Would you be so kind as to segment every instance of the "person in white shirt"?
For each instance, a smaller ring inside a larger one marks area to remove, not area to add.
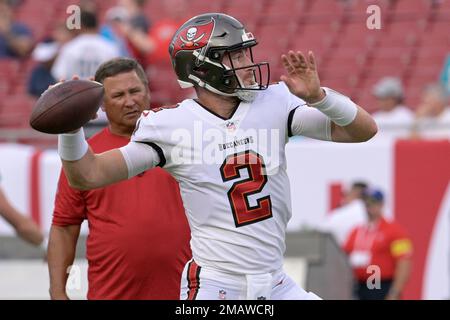
[[[286,169],[285,146],[290,135],[303,135],[322,140],[344,142],[360,142],[368,140],[376,134],[377,127],[370,115],[347,97],[328,88],[321,87],[313,53],[289,52],[280,56],[286,71],[280,83],[269,85],[269,64],[265,62],[254,63],[252,50],[257,44],[256,39],[239,21],[225,14],[211,13],[193,17],[182,25],[175,34],[169,48],[170,57],[180,85],[184,88],[194,87],[199,98],[186,100],[171,108],[160,108],[143,113],[128,146],[95,155],[88,147],[82,130],[68,134],[59,135],[59,152],[69,184],[78,189],[93,189],[132,177],[155,166],[162,166],[179,181],[181,194],[191,230],[191,247],[194,257],[185,267],[181,281],[180,299],[318,299],[316,295],[301,288],[282,270],[286,228],[291,215],[290,187]]]
[[[52,68],[52,73],[55,79],[70,79],[73,75],[77,75],[81,78],[87,79],[95,74],[96,69],[104,62],[120,55],[117,46],[106,40],[97,33],[97,19],[94,13],[82,11],[80,17],[81,27],[80,32],[75,38],[63,45],[59,54]]]
[[[104,62],[121,55],[119,49],[113,42],[107,40],[97,33],[97,18],[95,14],[90,12],[81,11],[80,18],[81,27],[80,32],[75,38],[63,45],[52,67],[51,71],[54,78],[58,81],[62,79],[70,79],[73,75],[77,75],[81,79],[88,79],[94,75],[98,67]],[[98,118],[91,122],[100,123],[107,123],[106,114],[99,108]]]
[[[320,231],[328,232],[333,235],[337,243],[342,246],[345,242],[352,229],[356,226],[361,224],[367,221],[365,207],[363,198],[364,193],[368,187],[366,183],[362,181],[357,181],[351,184],[350,189],[346,192],[342,202],[342,205],[328,213],[323,222],[319,227]]]
[[[379,109],[375,112],[372,115],[378,126],[379,130],[377,138],[393,139],[404,138],[408,138],[410,133],[411,127],[414,119],[414,115],[410,108],[407,107],[402,104],[404,99],[404,90],[400,79],[393,77],[384,77],[377,82],[373,88],[373,94],[377,100],[377,105]]]
[[[450,107],[447,105],[449,100],[445,88],[439,84],[434,84],[427,87],[422,94],[421,102],[417,108],[416,113],[416,117],[412,133],[412,137],[416,138],[433,139],[450,139]]]

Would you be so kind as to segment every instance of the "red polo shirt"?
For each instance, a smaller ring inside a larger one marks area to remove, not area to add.
[[[381,280],[386,280],[393,279],[395,270],[396,263],[399,259],[408,258],[412,255],[412,244],[410,239],[405,231],[401,226],[394,222],[388,222],[382,217],[378,222],[372,225],[363,225],[354,228],[350,234],[345,244],[343,249],[350,257],[350,261],[352,261],[352,254],[363,253],[368,255],[369,259],[367,264],[353,267],[355,277],[360,281],[365,281],[373,273],[367,272],[367,266],[372,265],[379,266],[381,273]]]
[[[102,188],[88,191],[78,191],[69,187],[65,174],[61,173],[55,201],[53,224],[58,226],[79,225],[87,218],[89,226],[89,233],[87,241],[88,279],[88,299],[179,299],[181,273],[185,264],[191,256],[189,244],[190,232],[176,181],[163,169],[155,168],[131,179]],[[128,144],[127,138],[112,134],[108,129],[104,129],[88,141],[94,152],[99,153]]]

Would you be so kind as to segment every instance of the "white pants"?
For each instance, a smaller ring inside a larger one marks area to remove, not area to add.
[[[226,273],[210,268],[198,266],[194,260],[190,260],[186,265],[182,274],[180,296],[180,300],[264,300],[268,299],[277,300],[316,300],[321,298],[311,292],[307,292],[301,288],[282,270],[270,274],[254,275],[234,274]]]

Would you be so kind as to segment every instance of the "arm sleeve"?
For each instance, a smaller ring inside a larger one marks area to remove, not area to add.
[[[300,135],[311,138],[328,141],[331,141],[331,122],[329,118],[317,109],[307,106],[306,102],[291,93],[285,83],[281,83],[284,88],[287,99],[287,129],[288,137],[291,137],[295,135]]]
[[[288,117],[288,136],[300,135],[320,140],[331,141],[331,123],[329,118],[317,109],[306,106],[299,106],[296,108],[291,110]]]
[[[118,149],[121,151],[127,165],[128,171],[128,178],[135,176],[144,171],[151,168],[158,166],[162,167],[165,163],[165,159],[162,151],[156,144],[149,142],[137,142],[131,141],[125,146]]]
[[[69,186],[67,179],[63,171],[61,171],[60,177],[58,182],[58,186],[55,199],[55,204],[54,208],[52,224],[58,226],[76,225],[80,225],[86,217],[86,207],[83,192],[74,189]]]

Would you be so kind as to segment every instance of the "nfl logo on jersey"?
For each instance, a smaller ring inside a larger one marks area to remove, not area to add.
[[[236,128],[236,126],[234,122],[235,121],[229,121],[226,123],[226,127],[229,132],[233,132]]]
[[[219,299],[224,300],[226,299],[226,291],[224,290],[219,290]]]

